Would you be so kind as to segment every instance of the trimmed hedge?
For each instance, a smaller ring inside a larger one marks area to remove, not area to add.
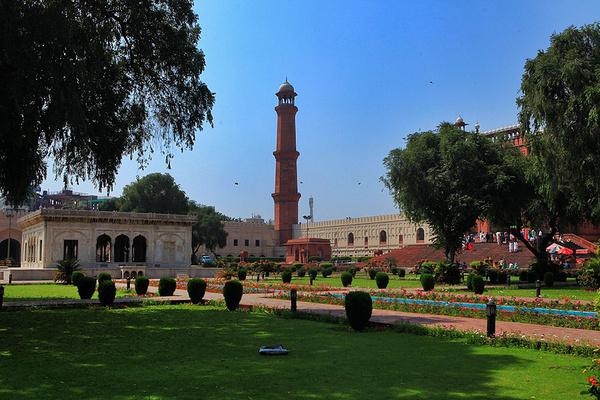
[[[135,281],[134,284],[136,294],[141,295],[146,295],[149,285],[149,278],[148,278],[144,276],[138,276]]]
[[[485,287],[485,282],[483,277],[479,275],[474,275],[471,281],[473,292],[480,295],[483,294]]]
[[[237,309],[241,300],[243,293],[243,284],[239,281],[234,280],[226,282],[223,288],[223,295],[225,300],[226,306],[228,310],[233,311]]]
[[[345,296],[345,309],[348,322],[353,329],[359,331],[363,330],[367,325],[372,313],[372,300],[369,293],[360,291],[352,291]]]
[[[116,288],[114,282],[111,280],[104,280],[99,282],[98,287],[98,296],[100,303],[104,306],[109,306],[113,304],[116,296]]]
[[[176,280],[172,278],[166,277],[162,277],[159,282],[158,291],[160,296],[172,296],[174,293],[176,289]]]
[[[237,272],[238,279],[241,281],[246,280],[247,274],[247,270],[244,268],[239,268]]]
[[[207,284],[203,279],[199,278],[193,278],[188,281],[187,286],[187,291],[191,301],[194,304],[199,304],[202,300],[203,296],[205,295]]]
[[[333,271],[332,268],[325,268],[321,270],[321,273],[324,278],[326,278],[332,275]]]
[[[310,278],[310,279],[315,280],[317,276],[318,272],[316,269],[310,269],[308,270],[308,274]]]
[[[76,271],[72,273],[72,284],[77,287],[80,279],[85,276],[82,272],[78,271]]]
[[[99,274],[98,273],[97,281],[98,279],[98,284],[100,284],[100,282],[108,280],[109,281],[113,280],[110,274],[111,273],[103,272]]]
[[[435,285],[435,279],[433,275],[432,274],[424,273],[426,274],[421,274],[420,279],[420,280],[423,290],[428,291],[430,291],[434,289]]]
[[[406,270],[403,268],[399,268],[397,274],[399,278],[404,278],[406,275]]]
[[[292,272],[288,270],[281,272],[281,278],[283,283],[290,284],[292,280]]]
[[[467,275],[466,280],[466,285],[468,290],[471,291],[473,290],[472,280],[474,276],[478,276],[476,272],[471,272]]]
[[[344,287],[347,287],[351,285],[353,278],[352,274],[350,272],[346,271],[341,274],[341,281]]]
[[[382,272],[377,272],[377,273],[375,277],[376,284],[379,289],[383,289],[387,288],[389,281],[389,277],[386,273]]]
[[[368,275],[371,280],[374,280],[376,276],[377,272],[375,269],[369,269],[368,271]]]
[[[91,299],[95,291],[96,287],[96,279],[92,277],[88,277],[84,276],[84,277],[80,278],[77,287],[79,295],[81,299]]]

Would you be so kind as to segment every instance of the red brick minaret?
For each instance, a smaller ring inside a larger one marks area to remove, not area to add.
[[[297,181],[297,167],[296,163],[299,153],[296,149],[296,139],[295,116],[298,109],[294,104],[296,94],[293,87],[286,79],[276,94],[279,102],[275,109],[277,113],[277,147],[274,153],[276,161],[275,191],[272,195],[274,202],[274,212],[276,239],[280,245],[284,245],[288,240],[292,239],[292,226],[298,223],[298,203],[301,196],[298,192]]]

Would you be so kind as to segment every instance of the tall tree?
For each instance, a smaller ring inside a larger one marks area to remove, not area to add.
[[[231,220],[230,218],[216,211],[214,207],[201,205],[191,201],[189,205],[189,210],[190,214],[195,214],[197,218],[197,223],[192,226],[192,257],[196,258],[200,247],[204,245],[207,250],[214,253],[217,247],[221,248],[226,245],[227,233],[224,228],[223,221]]]
[[[193,147],[196,131],[201,130],[205,120],[212,124],[213,94],[199,78],[205,65],[203,52],[197,48],[200,30],[191,0],[5,0],[0,5],[0,143],[0,193],[12,204],[20,204],[25,200],[28,187],[39,184],[46,175],[46,157],[53,159],[55,172],[67,182],[90,179],[101,188],[112,189],[116,172],[124,155],[136,156],[141,165],[145,164],[157,145],[169,164],[173,148],[187,149]]]
[[[552,35],[550,47],[544,51],[539,51],[536,57],[526,61],[521,86],[521,95],[517,100],[521,130],[531,150],[524,169],[527,183],[532,195],[522,206],[522,214],[532,227],[536,222],[544,225],[543,235],[536,248],[530,247],[524,237],[518,236],[535,255],[541,263],[547,263],[546,245],[552,241],[556,233],[587,219],[596,223],[600,222],[600,176],[597,172],[597,167],[600,163],[600,24],[596,23],[579,28],[569,27],[561,33]]]
[[[124,187],[122,196],[120,200],[120,206],[119,211],[142,212],[149,212],[171,214],[187,214],[188,210],[188,199],[184,191],[182,191],[171,175],[159,173],[151,173]]]
[[[444,250],[448,262],[454,262],[456,253],[462,246],[464,234],[474,226],[478,218],[484,217],[495,204],[504,186],[511,178],[505,174],[502,149],[488,138],[475,133],[466,132],[448,123],[442,123],[437,130],[410,134],[405,149],[395,149],[383,160],[388,173],[382,179],[391,192],[396,203],[404,214],[413,222],[427,222],[434,233],[434,244]]]

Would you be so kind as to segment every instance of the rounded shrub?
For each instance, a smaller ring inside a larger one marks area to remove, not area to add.
[[[324,278],[331,276],[333,271],[332,268],[325,268],[321,270],[321,273]]]
[[[404,278],[406,275],[406,270],[403,268],[399,268],[397,274],[399,278]]]
[[[368,271],[368,275],[371,280],[374,280],[376,276],[377,272],[375,269],[369,269]]]
[[[82,272],[78,271],[76,271],[72,273],[72,284],[77,287],[80,279],[85,276]]]
[[[187,291],[191,301],[194,305],[200,303],[202,299],[205,294],[207,285],[203,279],[197,278],[193,278],[188,281],[187,286]]]
[[[304,267],[300,267],[296,272],[298,277],[304,277],[306,275],[306,271]]]
[[[141,295],[145,295],[147,292],[149,285],[149,280],[147,277],[143,276],[138,276],[135,281],[134,284],[136,294]]]
[[[358,273],[358,268],[354,267],[350,267],[347,271],[351,273],[353,277],[356,277],[357,271]]]
[[[545,286],[550,287],[554,286],[554,282],[555,280],[553,272],[548,271],[548,272],[545,273],[543,277],[545,285]]]
[[[372,314],[372,300],[369,293],[360,291],[355,291],[348,293],[345,297],[345,309],[347,318],[350,325],[354,330],[361,331],[366,327]]]
[[[471,282],[472,284],[472,289],[475,294],[479,294],[479,295],[483,294],[485,287],[485,282],[483,277],[479,275],[474,275]]]
[[[435,287],[435,277],[431,274],[421,274],[421,287],[427,292],[431,290]]]
[[[114,282],[111,280],[105,280],[99,281],[98,288],[98,296],[100,303],[104,306],[109,306],[113,304],[116,296],[116,288]]]
[[[239,281],[233,280],[225,283],[223,290],[223,295],[225,300],[226,306],[228,310],[233,311],[237,309],[241,300],[243,293],[243,284]]]
[[[473,290],[472,281],[473,277],[478,275],[474,272],[471,272],[467,275],[466,280],[466,285],[468,290],[471,291]]]
[[[527,282],[528,280],[528,271],[526,270],[521,270],[519,273],[519,282]]]
[[[316,269],[309,269],[308,272],[310,279],[315,280],[317,276],[318,272]]]
[[[375,278],[376,284],[379,289],[383,289],[387,288],[389,281],[389,275],[383,272],[378,272]]]
[[[247,274],[247,270],[244,268],[239,268],[237,272],[238,279],[241,281],[246,280]]]
[[[424,291],[430,291],[434,289],[435,285],[435,279],[433,275],[432,274],[424,273],[426,274],[421,274],[420,279],[421,285]]]
[[[290,270],[286,270],[282,272],[281,275],[282,282],[287,284],[291,283],[292,279],[292,273]]]
[[[352,274],[350,272],[346,271],[341,274],[341,281],[344,287],[347,287],[351,285],[353,278]]]
[[[81,299],[91,299],[95,291],[96,287],[96,279],[92,277],[88,277],[84,276],[84,277],[80,278],[77,287],[79,295]]]
[[[99,285],[100,283],[100,282],[108,280],[109,281],[113,280],[112,279],[111,274],[106,272],[101,272],[103,273],[98,274],[98,279],[97,277],[98,283]]]
[[[176,280],[172,278],[166,277],[162,277],[159,282],[158,291],[160,296],[173,296],[174,293],[176,289]]]

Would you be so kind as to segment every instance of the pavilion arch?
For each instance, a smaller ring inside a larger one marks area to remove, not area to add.
[[[128,236],[122,234],[115,237],[114,252],[114,262],[129,262],[130,246],[130,241]]]
[[[354,235],[353,233],[349,233],[347,237],[347,245],[349,246],[353,246],[354,244]]]
[[[133,240],[132,251],[132,262],[146,262],[147,245],[147,241],[145,237],[141,235],[137,235]]]
[[[417,243],[421,243],[424,242],[424,235],[425,237],[424,229],[422,228],[418,228],[416,232],[416,239]]]
[[[110,262],[111,260],[112,242],[110,237],[105,234],[101,234],[103,235],[98,236],[96,243],[96,262]]]
[[[387,232],[385,230],[381,230],[379,234],[379,240],[380,244],[386,244],[387,242]]]
[[[11,238],[10,241],[10,258],[18,262],[20,261],[21,244],[17,239]],[[8,250],[9,240],[5,239],[0,242],[0,261],[7,259],[8,254]]]

